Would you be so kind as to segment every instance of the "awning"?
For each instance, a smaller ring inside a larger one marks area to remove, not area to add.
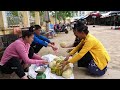
[[[73,21],[80,19],[80,17],[74,17],[70,19],[71,22],[75,22]]]
[[[111,11],[110,15],[112,16],[116,15],[120,15],[120,11]]]
[[[80,17],[78,15],[77,17],[73,17],[73,19],[80,19]]]
[[[74,16],[71,20],[71,22],[76,21],[74,20],[84,19],[88,17],[88,15],[85,16],[83,15],[75,17]]]
[[[112,12],[109,12],[101,14],[102,16],[99,18],[105,18],[111,16],[110,13]]]
[[[90,16],[95,17],[101,17],[101,14],[99,13],[93,13],[91,14],[90,15]]]
[[[80,19],[84,19],[88,17],[88,15],[84,16],[83,14],[81,17],[80,15]]]

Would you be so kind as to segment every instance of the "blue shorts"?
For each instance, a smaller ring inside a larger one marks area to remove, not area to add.
[[[88,66],[88,69],[90,73],[94,75],[101,76],[105,74],[107,70],[107,66],[102,70],[100,70],[96,64],[95,64],[93,60],[91,60]]]

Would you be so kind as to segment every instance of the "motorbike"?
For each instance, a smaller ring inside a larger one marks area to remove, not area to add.
[[[54,29],[56,33],[61,32],[66,32],[64,33],[68,34],[68,30],[66,25],[62,25],[61,28],[59,24],[58,24],[54,26]]]
[[[60,31],[61,32],[66,32],[64,33],[68,34],[68,30],[66,25],[62,25]]]

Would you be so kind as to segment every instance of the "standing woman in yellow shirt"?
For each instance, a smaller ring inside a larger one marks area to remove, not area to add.
[[[79,21],[77,21],[76,29],[75,31],[75,35],[76,35],[81,39],[82,39],[80,43],[67,55],[63,64],[62,63],[63,67],[69,63],[74,63],[78,61],[79,63],[78,67],[79,66],[80,67],[84,67],[88,68],[89,72],[94,75],[101,76],[105,74],[107,70],[108,60],[109,62],[110,58],[106,50],[100,41],[94,37],[94,36],[89,33],[88,28],[88,27],[81,22]],[[79,50],[80,50],[76,55],[75,53]],[[69,58],[70,56],[74,56],[70,59]]]

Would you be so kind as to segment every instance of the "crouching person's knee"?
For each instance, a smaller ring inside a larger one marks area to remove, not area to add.
[[[21,64],[19,59],[15,57],[14,56],[11,60],[11,66],[12,64],[11,69],[21,78],[26,78],[26,76],[24,72],[24,70]]]
[[[95,63],[89,63],[88,68],[88,69],[90,73],[91,74],[97,76],[102,76],[106,73],[107,69],[107,66],[102,70],[99,69]]]

